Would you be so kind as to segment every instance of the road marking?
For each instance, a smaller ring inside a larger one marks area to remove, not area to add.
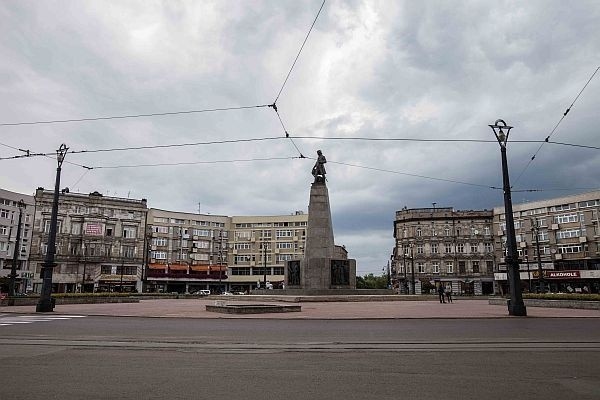
[[[48,322],[62,320],[67,320],[75,318],[81,318],[86,317],[81,315],[20,315],[4,314],[0,314],[0,326],[9,326],[17,324],[28,324],[38,322]]]

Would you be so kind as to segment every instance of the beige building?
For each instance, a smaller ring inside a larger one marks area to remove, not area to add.
[[[453,292],[457,294],[473,295],[490,294],[494,293],[493,274],[495,268],[493,243],[492,210],[476,210],[462,211],[451,208],[416,208],[397,211],[394,226],[395,245],[392,257],[392,265],[394,285],[400,293],[413,293],[413,281],[416,293],[429,293],[440,283],[446,286],[451,285]]]
[[[26,292],[28,288],[31,288],[31,280],[33,277],[33,273],[29,268],[29,257],[32,234],[32,226],[34,211],[34,205],[33,196],[22,194],[0,189],[0,292],[4,293],[8,292],[9,277],[13,263],[15,246],[17,246],[17,257],[15,287],[15,292],[18,293]],[[21,222],[20,243],[16,244],[19,215],[21,213]],[[20,210],[18,205],[21,200],[25,206]]]
[[[539,269],[543,272],[545,289],[554,292],[600,292],[600,190],[582,194],[520,204],[513,204],[514,225],[519,258],[522,287],[526,290],[536,291],[539,287]],[[504,260],[506,237],[506,228],[504,207],[495,207],[494,212],[494,228],[496,257],[499,261],[499,271],[495,273],[495,280],[506,290],[506,267]]]
[[[154,209],[150,209],[148,218],[149,246],[149,259],[148,266],[144,279],[144,290],[152,292],[167,292],[192,293],[201,290],[211,290],[214,294],[228,289],[228,279],[227,262],[230,249],[229,244],[230,217],[222,216],[187,213]]]
[[[277,216],[235,216],[231,218],[231,224],[229,266],[230,275],[229,280],[231,290],[238,291],[247,291],[254,288],[265,286],[265,280],[268,287],[279,288],[283,286],[286,261],[290,260],[301,259],[304,254],[308,216],[309,215],[297,210],[294,214]]]
[[[137,200],[104,196],[97,192],[86,194],[65,192],[60,194],[59,201],[55,261],[57,265],[53,272],[53,292],[132,291],[141,290],[141,279],[143,270],[144,248],[144,238],[147,210],[146,199]],[[40,277],[41,268],[46,252],[53,201],[53,191],[37,188],[35,196],[35,217],[31,247],[30,261],[35,272],[33,279],[33,290],[40,293],[42,281]]]

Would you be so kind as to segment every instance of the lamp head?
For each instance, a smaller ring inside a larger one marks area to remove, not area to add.
[[[498,118],[493,125],[489,125],[492,129],[501,147],[505,148],[508,140],[509,132],[513,127],[506,124],[504,120]]]

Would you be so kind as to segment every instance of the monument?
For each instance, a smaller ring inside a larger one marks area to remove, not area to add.
[[[354,290],[356,286],[356,260],[348,259],[345,248],[335,245],[333,231],[328,191],[326,183],[325,157],[320,150],[316,152],[318,156],[312,171],[314,181],[311,186],[308,213],[308,221],[304,255],[304,259],[288,261],[285,270],[285,276],[286,292],[291,293],[296,292],[304,294],[331,294],[346,290]]]

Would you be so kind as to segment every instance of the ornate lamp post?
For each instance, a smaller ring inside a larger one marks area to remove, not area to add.
[[[47,246],[47,250],[41,273],[43,281],[42,286],[42,290],[39,301],[36,307],[36,312],[52,312],[54,308],[54,304],[51,297],[52,289],[52,279],[53,269],[56,265],[55,260],[58,206],[61,169],[68,147],[62,143],[57,152],[57,160],[58,164],[57,168],[54,194],[49,236]]]
[[[489,125],[492,129],[500,145],[501,151],[503,182],[503,186],[507,240],[507,254],[505,260],[507,265],[508,279],[510,295],[508,306],[509,315],[514,316],[526,316],[527,312],[522,298],[519,265],[513,216],[510,181],[507,162],[506,149],[509,133],[512,127],[507,125],[503,120],[497,119],[493,125]]]
[[[20,243],[22,216],[22,211],[26,206],[22,198],[17,204],[19,209],[19,213],[17,229],[15,242],[13,254],[13,258],[11,268],[9,286],[9,305],[14,305],[15,288],[16,276],[17,276],[16,272],[17,266],[18,256],[20,252]]]

